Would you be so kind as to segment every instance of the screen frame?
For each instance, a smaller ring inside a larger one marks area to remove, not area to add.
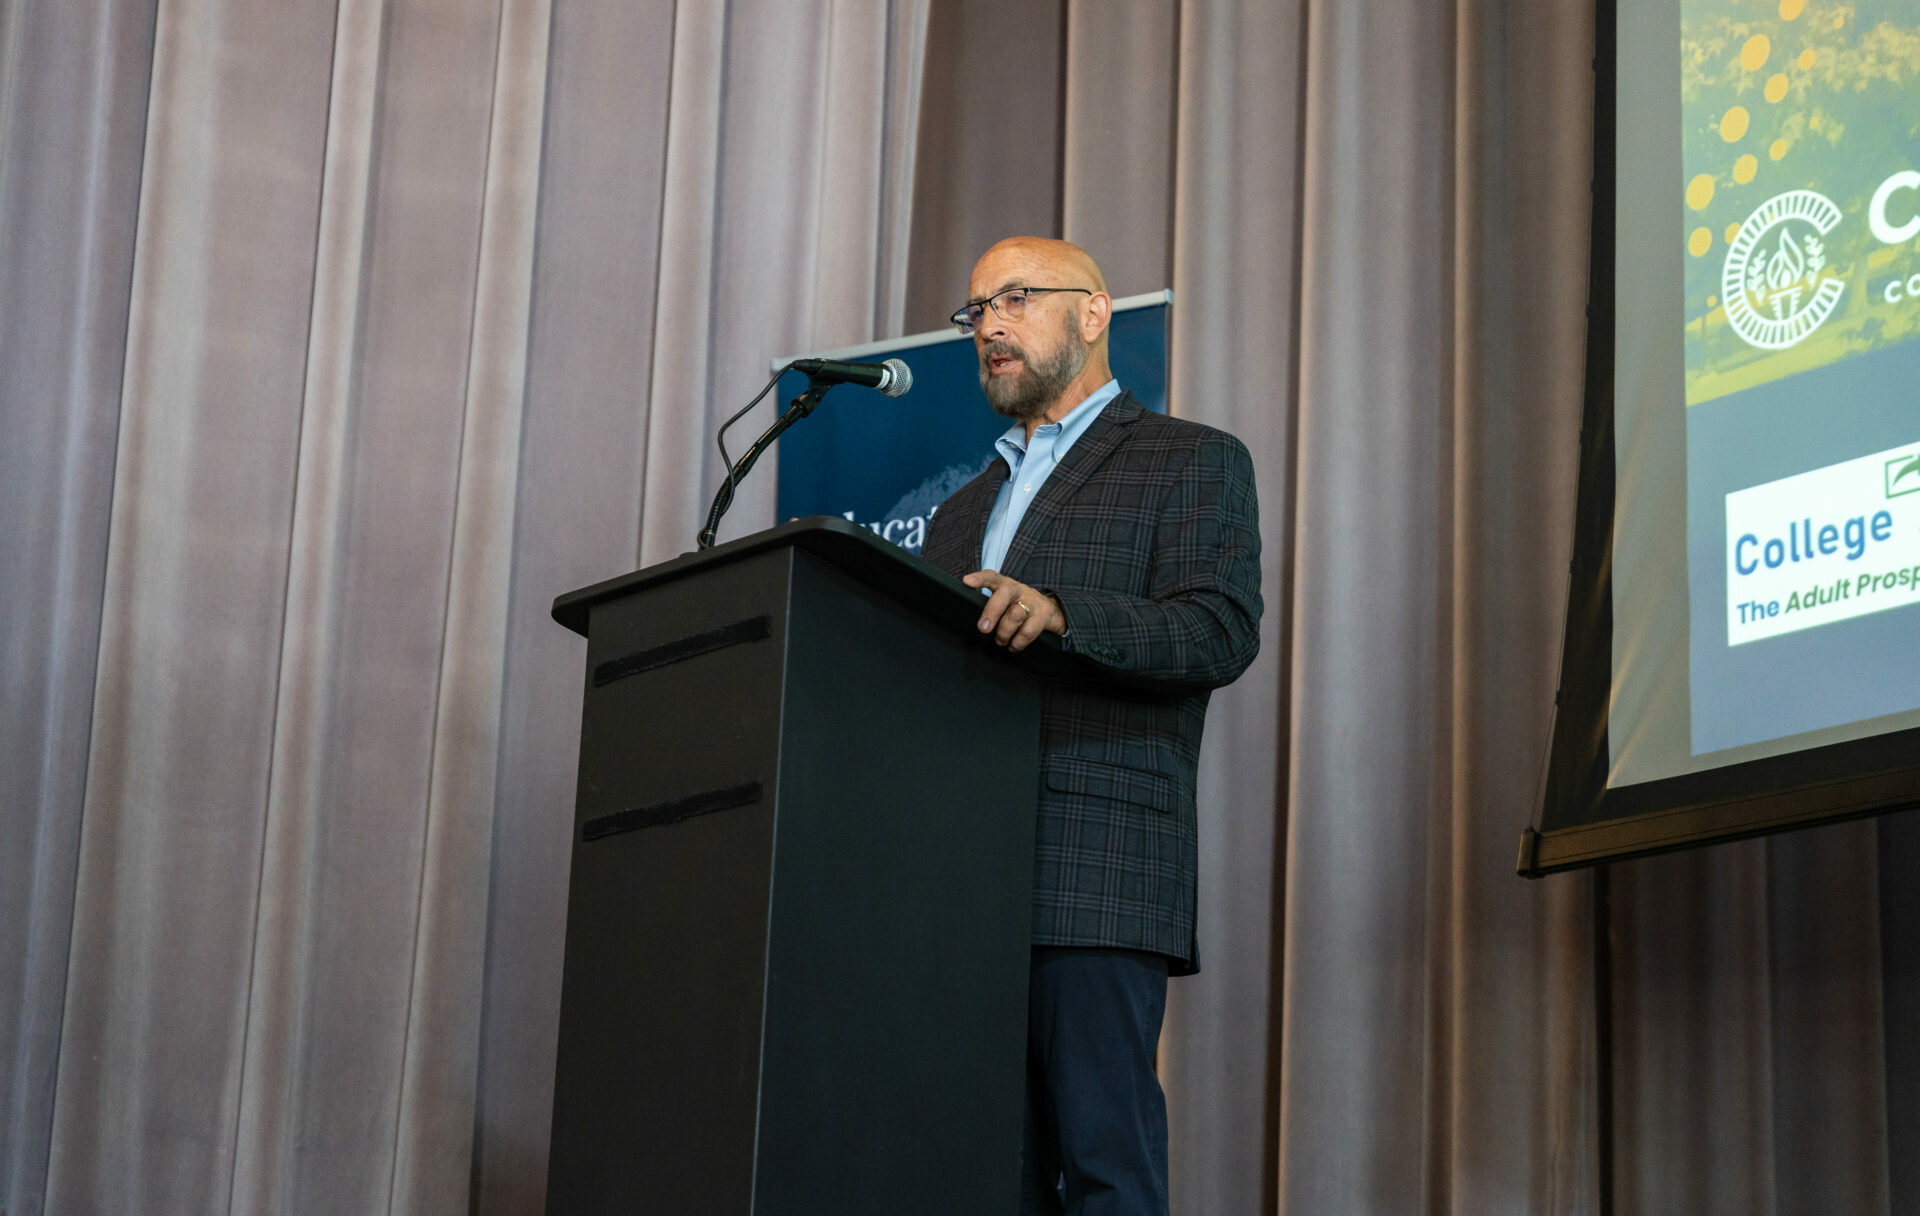
[[[1909,728],[1609,790],[1609,700],[1613,684],[1612,544],[1615,514],[1615,242],[1617,146],[1618,0],[1597,0],[1595,9],[1594,122],[1587,351],[1573,547],[1561,666],[1539,823],[1523,830],[1517,869],[1522,876],[1535,877],[1603,862],[1758,836],[1920,806],[1920,728]]]

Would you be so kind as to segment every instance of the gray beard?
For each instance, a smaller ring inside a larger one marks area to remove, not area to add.
[[[1038,361],[1029,358],[1025,351],[1007,344],[996,344],[984,352],[979,376],[982,389],[995,413],[1017,421],[1027,421],[1042,416],[1086,365],[1090,349],[1069,317],[1061,347],[1051,357]],[[1000,353],[1012,354],[1022,359],[1022,370],[1013,376],[991,377],[986,365],[987,356]]]

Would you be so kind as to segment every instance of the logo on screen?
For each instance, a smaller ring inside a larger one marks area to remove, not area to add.
[[[1842,217],[1840,209],[1828,198],[1812,190],[1793,190],[1764,202],[1741,226],[1727,253],[1721,285],[1729,325],[1747,343],[1767,350],[1784,350],[1806,338],[1832,314],[1846,284],[1829,269],[1825,239]]]
[[[1920,452],[1895,458],[1885,462],[1885,497],[1890,498],[1920,492]]]

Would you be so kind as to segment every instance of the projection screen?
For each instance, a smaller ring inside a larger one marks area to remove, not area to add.
[[[1920,0],[1620,0],[1601,20],[1597,77],[1594,253],[1587,409],[1566,646],[1540,825],[1523,839],[1520,870],[1527,874],[1893,809],[1920,803]]]

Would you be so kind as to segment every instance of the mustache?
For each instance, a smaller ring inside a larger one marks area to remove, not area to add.
[[[988,361],[997,357],[1011,357],[1026,362],[1027,358],[1023,349],[1009,342],[1003,341],[994,341],[986,345],[980,352],[980,359],[983,365]]]

